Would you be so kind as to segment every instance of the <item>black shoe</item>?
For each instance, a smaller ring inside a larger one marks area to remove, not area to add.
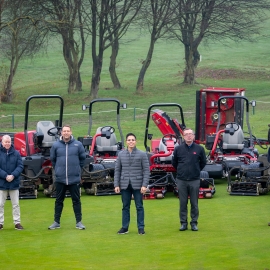
[[[191,225],[191,230],[194,231],[198,231],[198,228],[196,224],[192,224],[194,225]]]
[[[180,231],[184,231],[188,229],[187,224],[182,224],[179,230]]]
[[[128,229],[124,228],[122,228],[116,233],[121,234],[127,234],[128,233]]]
[[[141,229],[138,229],[138,234],[140,235],[144,235],[145,233],[144,229],[143,228],[139,228]]]

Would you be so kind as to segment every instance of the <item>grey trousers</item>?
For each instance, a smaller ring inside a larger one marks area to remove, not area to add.
[[[190,203],[191,207],[190,214],[191,219],[190,224],[194,224],[197,225],[198,221],[199,214],[198,201],[200,182],[200,180],[196,180],[186,181],[177,179],[177,183],[179,198],[180,205],[179,210],[180,223],[183,224],[187,224],[188,222],[188,198],[190,199]]]
[[[9,194],[12,205],[12,211],[14,224],[20,223],[20,215],[19,196],[19,190],[0,190],[0,224],[4,224],[4,207],[8,194]]]

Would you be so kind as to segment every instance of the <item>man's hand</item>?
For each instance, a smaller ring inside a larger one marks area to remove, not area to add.
[[[13,181],[14,177],[13,175],[7,175],[6,180],[9,182]]]
[[[115,187],[114,191],[115,189],[115,193],[120,193],[120,187]]]
[[[147,188],[142,186],[141,189],[140,193],[141,192],[142,194],[146,194],[145,193],[147,189]]]

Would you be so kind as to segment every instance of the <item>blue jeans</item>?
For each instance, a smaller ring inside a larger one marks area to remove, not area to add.
[[[130,222],[130,207],[132,196],[133,195],[137,212],[137,225],[138,229],[143,229],[144,227],[144,213],[143,200],[143,196],[140,191],[140,189],[133,189],[131,185],[130,185],[125,189],[121,189],[121,196],[123,205],[122,212],[122,227],[126,229],[128,229]]]

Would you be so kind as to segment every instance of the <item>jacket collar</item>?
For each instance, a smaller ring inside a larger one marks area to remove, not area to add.
[[[11,146],[9,150],[7,150],[7,149],[3,147],[2,142],[0,145],[0,149],[1,151],[6,153],[8,151],[10,153],[14,152],[14,147],[12,143]]]
[[[67,143],[69,144],[75,140],[73,136],[71,134],[71,138]],[[65,144],[67,142],[64,141],[62,136],[60,136],[60,142]]]

